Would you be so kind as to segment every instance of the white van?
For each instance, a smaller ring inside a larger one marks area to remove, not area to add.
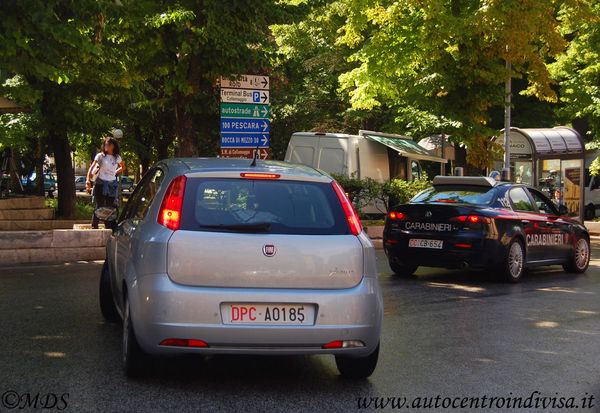
[[[422,178],[421,160],[447,163],[446,159],[441,158],[419,145],[409,137],[397,135],[361,130],[358,135],[353,135],[334,133],[310,132],[298,132],[293,134],[289,142],[284,161],[302,164],[320,169],[330,174],[353,175],[360,179],[369,177],[380,182],[394,178],[410,181]]]

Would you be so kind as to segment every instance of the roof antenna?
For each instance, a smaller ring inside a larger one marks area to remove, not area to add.
[[[257,161],[259,154],[260,138],[259,141],[256,147],[254,154],[253,160],[250,166],[252,167],[256,167],[257,165]]]

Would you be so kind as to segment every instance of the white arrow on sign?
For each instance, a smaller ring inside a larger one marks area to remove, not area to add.
[[[221,88],[221,101],[225,103],[238,103],[261,104],[269,104],[269,92],[260,90],[237,89],[231,88]]]
[[[269,153],[269,149],[267,148],[261,148],[259,149],[258,150],[258,158],[262,160],[266,160],[268,157]],[[256,148],[253,153],[254,154],[253,157],[256,153]]]
[[[263,120],[262,126],[263,132],[266,132],[269,126],[266,121]]]
[[[266,135],[262,135],[262,142],[261,146],[266,146],[268,142],[268,136]]]
[[[269,111],[267,106],[263,106],[262,111],[262,116],[265,117],[268,115]]]

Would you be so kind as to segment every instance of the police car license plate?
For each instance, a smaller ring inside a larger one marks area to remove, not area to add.
[[[418,248],[443,249],[443,242],[442,240],[420,239],[410,239],[409,242],[409,247]]]
[[[313,325],[315,317],[315,306],[311,304],[281,304],[237,303],[221,303],[221,310],[222,320],[224,324],[248,324],[271,325]]]

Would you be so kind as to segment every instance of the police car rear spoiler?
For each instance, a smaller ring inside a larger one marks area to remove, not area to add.
[[[433,181],[433,186],[450,185],[468,185],[475,186],[494,187],[498,182],[494,178],[479,176],[436,176]]]

